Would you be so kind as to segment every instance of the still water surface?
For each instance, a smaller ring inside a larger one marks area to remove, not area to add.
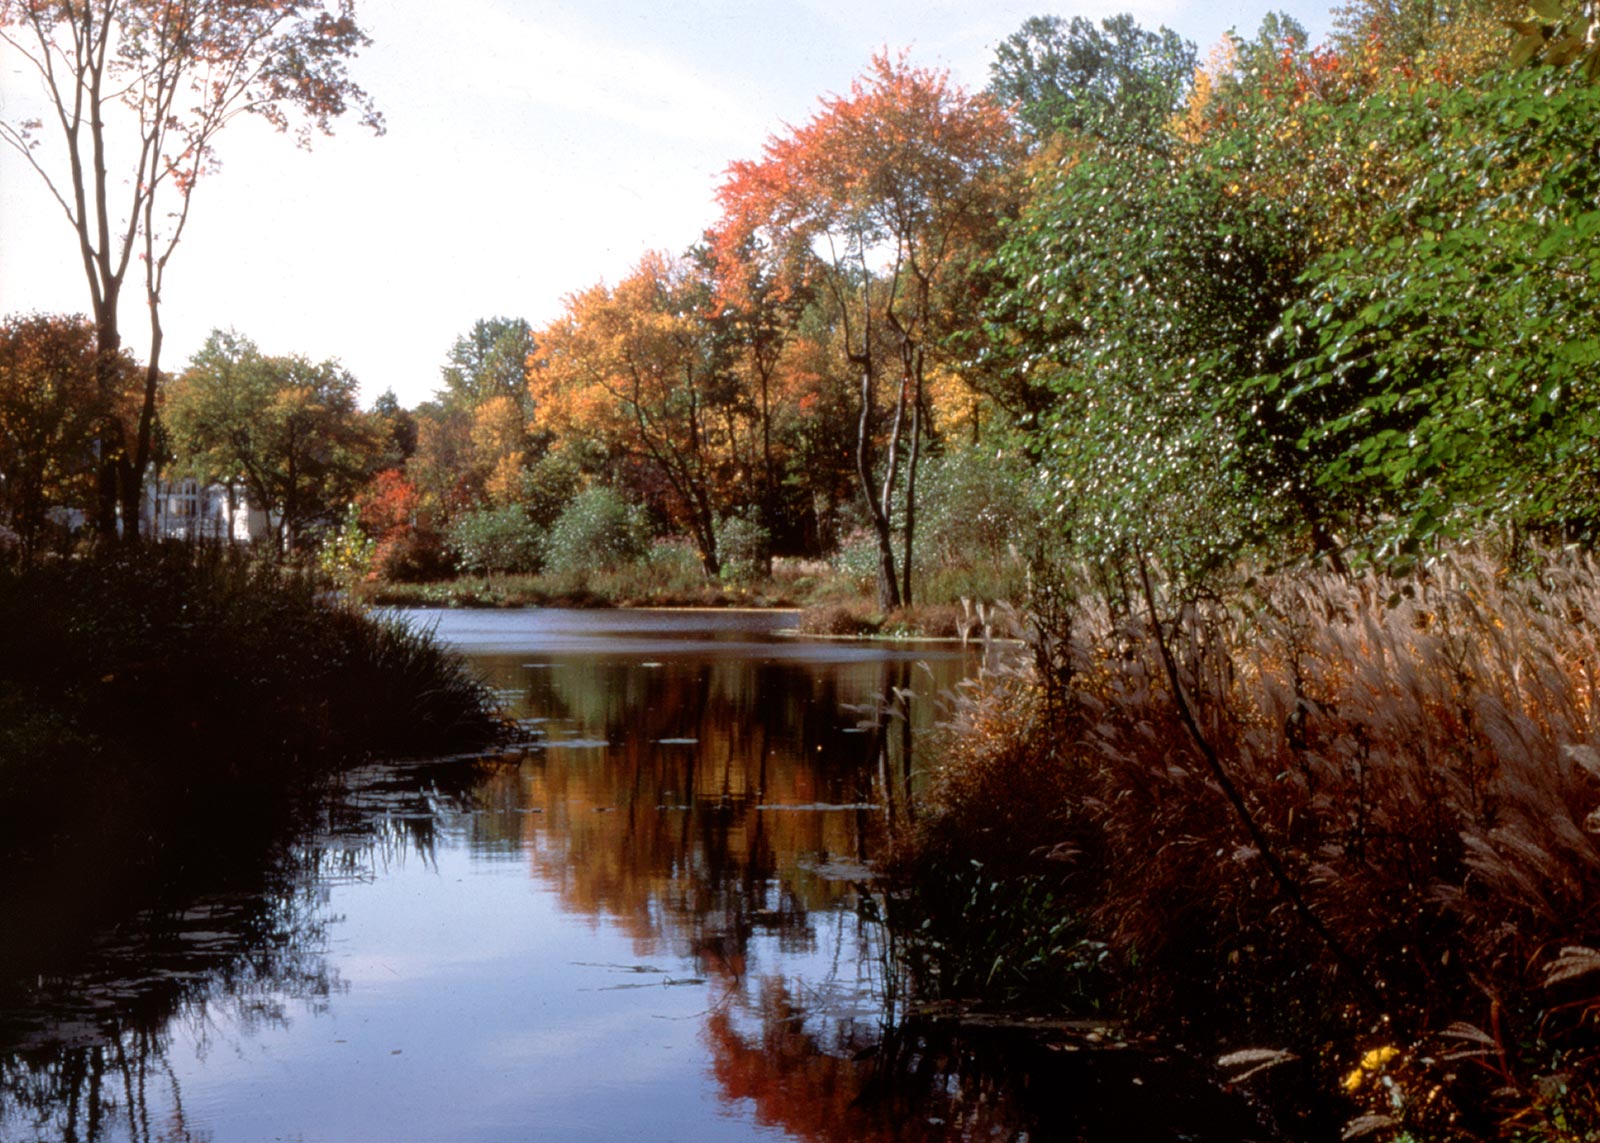
[[[872,727],[875,698],[908,687],[914,723],[930,720],[933,696],[975,666],[961,649],[810,642],[779,634],[793,613],[527,611],[414,613],[465,654],[537,738],[533,748],[503,756],[369,767],[351,776],[257,885],[179,902],[107,936],[86,963],[28,987],[0,1018],[0,1140],[669,1140],[1025,1138],[1029,1114],[1007,1084],[915,1043],[887,1081],[879,1043],[886,1002],[881,937],[863,883],[909,769],[904,735]]]

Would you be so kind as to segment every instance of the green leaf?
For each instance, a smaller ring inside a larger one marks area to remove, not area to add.
[[[1513,68],[1519,68],[1528,63],[1543,46],[1545,41],[1541,34],[1524,35],[1518,39],[1509,57],[1509,65]]]

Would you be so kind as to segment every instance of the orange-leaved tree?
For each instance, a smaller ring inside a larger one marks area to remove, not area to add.
[[[742,414],[740,396],[730,374],[719,365],[706,315],[707,286],[692,262],[652,252],[616,287],[600,284],[568,297],[564,315],[539,333],[528,375],[537,427],[559,442],[592,441],[614,464],[637,466],[653,480],[657,505],[693,539],[707,574],[720,573],[716,526],[731,506],[737,489],[734,436]]]
[[[761,160],[733,163],[718,194],[724,215],[716,231],[724,257],[769,256],[796,287],[805,284],[830,299],[842,328],[842,351],[860,389],[854,467],[879,546],[879,603],[887,609],[910,602],[918,458],[928,427],[925,379],[930,357],[970,305],[969,270],[977,255],[992,247],[1019,158],[1019,141],[1005,109],[987,95],[968,95],[943,72],[914,67],[904,57],[879,54],[846,95],[827,97],[812,121],[769,140]],[[897,564],[893,538],[897,509],[902,521],[903,550]]]

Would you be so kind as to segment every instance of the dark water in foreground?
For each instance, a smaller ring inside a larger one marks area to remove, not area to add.
[[[267,869],[165,906],[109,934],[83,962],[0,993],[0,1140],[738,1140],[847,1140],[1199,1138],[1161,1116],[1144,1123],[1159,1063],[1134,1054],[1084,1071],[1017,1037],[882,1036],[892,993],[865,865],[881,847],[889,815],[904,813],[907,735],[862,725],[876,696],[910,688],[913,724],[931,721],[933,696],[976,665],[961,649],[805,642],[775,634],[792,613],[520,611],[417,613],[469,656],[543,745],[503,757],[370,767],[354,775]]]

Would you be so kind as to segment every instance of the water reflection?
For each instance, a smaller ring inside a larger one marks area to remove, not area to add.
[[[196,1143],[214,1138],[209,1128],[191,1126],[181,1079],[170,1058],[172,1042],[180,1036],[202,1057],[228,1041],[324,1014],[348,986],[326,955],[330,928],[338,919],[327,910],[330,887],[344,880],[370,880],[378,869],[411,854],[426,861],[434,843],[439,776],[459,785],[470,774],[458,766],[438,768],[427,799],[418,790],[419,766],[389,766],[360,772],[340,797],[302,808],[300,844],[260,851],[251,832],[244,852],[213,853],[210,867],[179,869],[149,889],[150,902],[128,916],[115,916],[93,940],[46,969],[0,977],[0,1140],[161,1140]],[[24,943],[35,942],[63,956],[43,917],[6,932],[7,963],[26,963]]]
[[[542,720],[547,746],[516,765],[492,771],[479,789],[474,845],[522,850],[539,880],[556,887],[564,905],[577,914],[614,918],[633,936],[642,956],[664,949],[700,962],[739,963],[757,930],[780,934],[784,951],[810,948],[810,914],[841,908],[854,898],[850,880],[880,843],[885,827],[884,798],[871,757],[880,736],[847,709],[917,677],[952,682],[961,662],[948,656],[936,666],[903,661],[828,666],[685,658],[644,663],[555,657],[536,663],[484,660],[502,691],[519,690],[518,709]]]
[[[889,1009],[883,938],[866,881],[915,771],[911,731],[932,722],[932,694],[973,666],[961,651],[796,643],[771,634],[783,618],[606,614],[476,613],[440,618],[441,633],[465,648],[539,744],[503,756],[369,767],[352,775],[242,878],[176,880],[161,899],[46,975],[0,984],[0,1140],[521,1139],[529,1137],[862,1140],[1007,1139],[1063,1121],[1037,1082],[1050,1068],[934,1026],[898,1026]],[[877,696],[911,694],[903,723],[873,716]]]

